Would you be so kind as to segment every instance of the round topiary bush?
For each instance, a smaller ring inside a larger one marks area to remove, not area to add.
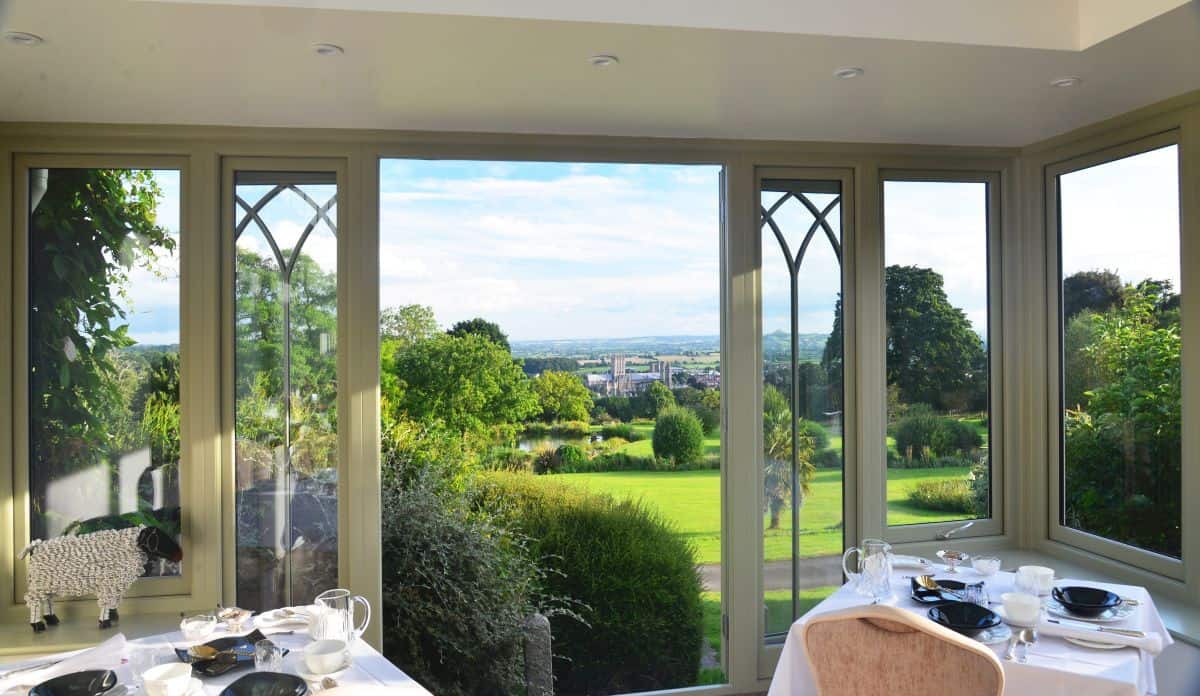
[[[976,429],[961,421],[950,418],[939,418],[930,438],[929,446],[937,456],[948,456],[968,453],[982,445],[982,438]]]
[[[806,419],[800,419],[798,427],[800,432],[812,441],[812,449],[818,452],[829,448],[830,444],[830,437],[826,428],[814,421]]]
[[[556,693],[565,695],[624,693],[684,687],[696,683],[700,661],[703,632],[701,582],[695,566],[694,549],[651,509],[637,501],[619,501],[543,477],[490,471],[479,478],[477,505],[482,509],[501,511],[531,542],[533,551],[550,566],[544,579],[548,593],[569,597],[583,605],[577,610],[586,623],[563,616],[552,617]]]
[[[699,418],[690,409],[678,407],[664,409],[657,417],[652,438],[653,452],[657,458],[668,460],[676,464],[686,465],[699,459],[703,452],[704,431]]]
[[[586,453],[578,446],[571,444],[563,444],[558,447],[555,453],[558,463],[556,470],[567,473],[579,471],[587,461]]]

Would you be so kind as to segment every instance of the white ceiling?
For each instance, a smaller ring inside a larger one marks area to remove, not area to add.
[[[907,0],[904,7],[1003,6],[1012,16],[976,15],[979,31],[954,42],[794,33],[803,17],[791,16],[776,32],[702,28],[609,22],[232,5],[220,1],[138,2],[131,0],[10,0],[5,29],[34,32],[47,40],[35,49],[0,43],[0,120],[329,127],[998,145],[1022,145],[1200,87],[1200,1],[1194,0],[1083,50],[1018,47],[1002,35],[1020,36],[1034,7],[1064,8],[1063,1]],[[1118,28],[1139,13],[1095,12],[1075,25],[1069,44]],[[717,6],[784,5],[784,0],[744,0],[737,4],[692,0],[696,16],[714,25],[720,18]],[[559,5],[577,8],[591,3],[508,0],[504,8],[552,10]],[[588,66],[587,57],[598,51],[620,55],[621,65],[601,70]],[[252,0],[259,3],[315,5],[384,2],[379,0]],[[343,45],[346,55],[322,59],[309,50],[317,40]],[[866,68],[865,76],[848,82],[831,78],[832,70],[849,64]],[[1076,89],[1051,89],[1049,80],[1077,74],[1085,83]],[[445,11],[471,9],[471,0],[441,0]],[[394,0],[391,7],[426,8],[433,0]],[[1074,7],[1119,5],[1111,0],[1068,0]],[[859,24],[876,28],[899,21],[896,14]],[[823,21],[846,21],[828,10],[843,4],[826,0]],[[1173,0],[1141,0],[1124,5],[1166,7]],[[633,2],[609,0],[604,7],[633,11]],[[640,1],[657,10],[685,0]],[[940,30],[963,26],[968,18],[957,15]],[[864,0],[855,0],[857,16],[866,17]]]

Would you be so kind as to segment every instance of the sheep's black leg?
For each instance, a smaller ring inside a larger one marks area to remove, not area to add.
[[[102,599],[100,600],[101,608],[100,617],[98,623],[99,629],[107,629],[112,627],[112,622],[109,616],[109,609]]]
[[[25,596],[25,600],[30,613],[30,626],[35,633],[44,631],[46,628],[46,624],[39,616],[43,601],[43,597],[28,591]]]
[[[112,608],[109,611],[109,615],[110,619],[114,622],[119,622],[119,616],[117,608]]]
[[[46,625],[43,621],[39,621],[30,624],[32,628],[35,633],[42,632],[46,630]]]
[[[59,619],[54,612],[53,605],[51,598],[47,597],[42,604],[44,622],[49,626],[54,626],[59,624]]]

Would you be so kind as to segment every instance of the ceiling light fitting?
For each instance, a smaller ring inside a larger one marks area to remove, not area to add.
[[[1057,88],[1069,88],[1078,86],[1083,82],[1082,78],[1073,76],[1072,76],[1055,79],[1050,82],[1050,86]]]
[[[845,80],[857,78],[861,76],[866,72],[862,67],[843,67],[835,70],[833,74],[836,78]]]
[[[614,66],[619,63],[619,59],[617,56],[609,54],[598,54],[590,57],[589,62],[592,66],[601,68]]]
[[[336,56],[344,54],[344,49],[340,46],[330,43],[316,43],[311,46],[313,50],[317,55],[324,56]]]
[[[44,39],[37,35],[30,33],[18,31],[8,31],[3,34],[4,39],[8,42],[16,45],[25,46],[35,46],[44,43]]]

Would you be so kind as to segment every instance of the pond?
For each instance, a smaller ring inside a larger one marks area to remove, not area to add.
[[[556,448],[564,444],[570,444],[585,448],[588,444],[603,441],[603,436],[598,433],[594,433],[588,438],[568,437],[548,435],[542,436],[521,436],[517,442],[517,448],[523,451],[531,451],[546,446]]]

